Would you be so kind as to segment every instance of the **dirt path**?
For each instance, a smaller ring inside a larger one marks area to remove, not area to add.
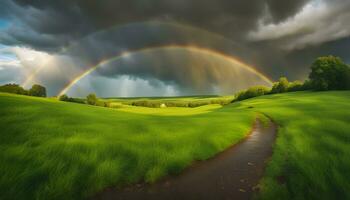
[[[110,199],[141,200],[145,199],[154,200],[183,200],[187,199],[191,200],[216,199],[214,200],[243,199],[250,199],[254,192],[254,188],[258,183],[263,174],[267,159],[272,155],[272,146],[274,142],[277,130],[277,126],[273,123],[268,127],[264,127],[260,121],[256,121],[254,128],[251,133],[246,139],[227,150],[219,154],[212,159],[206,161],[202,161],[189,168],[179,175],[174,177],[170,177],[157,183],[149,185],[138,185],[120,190],[110,188],[96,195],[93,199],[103,200]]]

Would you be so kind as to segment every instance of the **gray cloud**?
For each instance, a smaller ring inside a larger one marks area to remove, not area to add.
[[[297,78],[305,78],[310,63],[314,58],[323,54],[342,54],[346,60],[350,57],[342,52],[349,51],[349,46],[341,44],[349,38],[348,12],[349,2],[345,0],[325,1],[314,0],[312,4],[319,4],[324,6],[309,9],[311,0],[297,0],[293,1],[267,0],[258,1],[254,0],[235,1],[229,0],[131,0],[127,1],[119,0],[106,0],[96,1],[76,0],[72,1],[66,0],[59,1],[51,0],[44,1],[34,0],[2,0],[0,4],[0,17],[9,21],[11,25],[0,31],[0,43],[10,45],[17,45],[27,47],[46,52],[55,57],[66,56],[72,61],[64,66],[53,65],[65,77],[50,82],[47,68],[38,74],[38,79],[49,85],[54,94],[77,75],[95,64],[125,52],[160,46],[173,45],[190,45],[210,49],[227,54],[240,59],[275,79],[282,75],[286,75],[292,79]],[[212,67],[203,74],[208,83],[204,89],[197,86],[191,80],[195,74],[186,73],[181,78],[174,70],[180,65],[181,71],[189,70],[194,67],[187,64],[193,62],[184,55],[175,62],[170,62],[162,58],[160,52],[141,59],[142,55],[135,57],[137,65],[125,65],[106,73],[102,70],[97,70],[100,75],[107,77],[122,75],[155,83],[159,81],[169,85],[176,85],[180,91],[211,91],[214,85],[227,83],[234,84],[239,88],[238,83],[227,81],[230,77],[222,75],[213,78],[217,68]],[[170,74],[157,74],[156,66],[169,70]],[[148,62],[150,58],[158,61],[158,65]],[[173,58],[167,52],[165,58]],[[63,74],[67,70],[72,72],[68,74]],[[72,66],[76,69],[68,70]],[[217,82],[220,77],[221,83]],[[54,63],[65,63],[58,61]]]
[[[4,0],[1,6],[3,10],[7,10],[2,14],[15,20],[16,26],[24,25],[26,29],[31,29],[31,32],[48,37],[53,36],[57,48],[64,45],[71,40],[75,40],[96,31],[105,29],[118,24],[123,24],[133,22],[153,20],[173,20],[177,22],[184,23],[222,34],[230,38],[239,37],[254,26],[257,20],[261,15],[265,7],[268,7],[273,19],[277,21],[284,19],[298,10],[307,0],[301,0],[291,1],[288,5],[282,4],[275,0],[258,1],[252,0],[239,1],[223,0],[212,1],[210,0],[155,0],[151,1],[143,0],[128,0],[130,1],[116,0],[89,1],[81,0],[69,1],[65,0],[61,1],[47,0],[49,1],[23,0]],[[30,34],[24,39],[22,35],[13,35],[14,31],[10,30],[6,33],[16,39],[18,43],[32,46],[39,49],[42,45],[34,34]],[[48,38],[43,38],[44,42]],[[51,45],[52,48],[56,46]]]
[[[283,39],[287,38],[287,40],[281,43],[286,49],[304,48],[309,45],[316,45],[350,36],[350,24],[348,23],[350,19],[350,14],[348,11],[350,8],[350,1],[344,0],[337,0],[332,2],[318,1],[311,3],[306,6],[299,12],[292,17],[288,18],[287,20],[276,23],[263,24],[260,20],[258,30],[250,32],[248,36],[253,40],[270,40]]]

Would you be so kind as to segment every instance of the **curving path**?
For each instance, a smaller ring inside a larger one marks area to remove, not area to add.
[[[277,130],[277,127],[272,121],[268,127],[264,127],[261,122],[257,120],[250,135],[241,142],[233,146],[227,150],[219,154],[215,157],[206,161],[201,161],[186,170],[178,176],[166,178],[158,183],[142,185],[140,184],[119,190],[112,188],[107,189],[93,197],[92,199],[103,200],[115,199],[136,200],[187,200],[196,200],[211,199],[215,200],[244,199],[250,199],[258,188],[256,186],[262,176],[267,161],[272,154],[272,146],[274,142]]]

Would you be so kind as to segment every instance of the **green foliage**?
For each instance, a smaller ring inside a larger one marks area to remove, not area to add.
[[[149,107],[154,108],[159,108],[161,104],[160,102],[141,100],[142,101],[138,101],[132,102],[132,105],[135,106]]]
[[[264,86],[255,86],[253,87],[252,87],[247,90],[242,91],[236,94],[235,97],[235,101],[239,101],[247,99],[264,95],[269,93],[270,91],[270,89],[268,87]]]
[[[282,93],[287,92],[288,90],[289,83],[287,78],[285,77],[281,77],[278,82],[275,82],[272,87],[271,92],[271,94]]]
[[[138,106],[154,108],[159,108],[163,103],[167,107],[189,107],[193,108],[202,106],[206,105],[215,104],[225,105],[229,104],[232,100],[232,98],[224,97],[220,97],[216,98],[206,98],[200,99],[192,98],[194,99],[178,98],[179,99],[174,98],[166,99],[167,98],[162,99],[158,98],[157,99],[137,100],[129,101],[127,104],[134,106]]]
[[[110,102],[109,102],[98,100],[95,105],[97,106],[104,107],[111,107],[110,104]]]
[[[17,94],[34,96],[41,97],[46,97],[46,88],[43,86],[36,84],[33,85],[29,91],[24,89],[24,88],[17,84],[7,84],[0,86],[0,92],[3,92]]]
[[[64,94],[64,95],[59,96],[59,100],[62,101],[69,101],[69,97],[68,96]]]
[[[68,96],[64,94],[65,95],[61,95],[59,98],[60,101],[63,101],[76,103],[85,104],[85,101],[83,99],[68,97]]]
[[[15,94],[28,95],[28,91],[24,89],[24,88],[17,84],[7,84],[0,86],[0,92],[13,93]]]
[[[29,91],[29,95],[32,96],[42,97],[46,97],[46,88],[43,86],[36,84],[34,84]]]
[[[97,105],[98,101],[98,100],[95,94],[89,94],[86,98],[87,104],[92,105]]]
[[[339,57],[328,56],[318,58],[312,65],[311,68],[311,72],[309,76],[313,89],[318,90],[341,90],[350,89],[350,70],[349,66],[344,63]]]
[[[298,81],[291,82],[289,83],[287,91],[290,92],[301,91],[305,90],[304,83],[300,81],[296,80]]]

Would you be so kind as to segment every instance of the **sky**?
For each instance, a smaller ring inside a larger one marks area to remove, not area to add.
[[[0,84],[17,83],[28,89],[33,84],[40,84],[46,87],[49,95],[53,96],[65,93],[71,96],[84,96],[93,92],[100,96],[161,96],[211,94],[228,95],[253,85],[270,85],[282,75],[291,80],[306,80],[312,63],[318,56],[333,55],[341,57],[345,62],[350,63],[350,0],[295,0],[291,1],[269,0],[130,0],[45,0],[0,0]]]

